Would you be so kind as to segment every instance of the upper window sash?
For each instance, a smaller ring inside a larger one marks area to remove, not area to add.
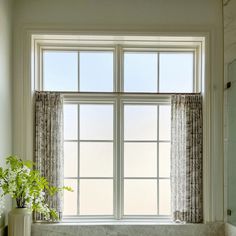
[[[123,91],[124,85],[124,71],[125,67],[124,62],[124,55],[130,53],[151,53],[156,54],[159,59],[160,55],[171,53],[177,54],[182,52],[188,54],[188,53],[193,55],[193,90],[190,92],[201,92],[201,52],[201,45],[198,43],[193,43],[185,42],[180,45],[177,44],[166,47],[156,44],[149,45],[144,41],[142,46],[140,42],[132,42],[128,44],[123,43],[117,44],[96,45],[94,44],[88,45],[84,45],[79,42],[78,41],[78,45],[69,45],[66,41],[65,44],[52,44],[48,45],[44,43],[38,47],[37,52],[38,58],[36,61],[39,65],[36,70],[35,78],[41,78],[36,81],[36,87],[38,87],[38,90],[43,90],[43,73],[44,69],[43,62],[43,54],[47,51],[53,52],[57,51],[64,52],[77,52],[79,55],[79,52],[83,53],[88,52],[112,52],[113,54],[113,92],[117,92]],[[157,69],[158,77],[160,72],[160,68],[157,65]],[[148,91],[146,92],[151,92],[155,93],[160,91]],[[96,91],[83,91],[86,92],[98,92]],[[141,93],[145,93],[146,91],[141,91]],[[112,91],[104,91],[107,92],[112,92]],[[63,92],[69,92],[68,90]]]

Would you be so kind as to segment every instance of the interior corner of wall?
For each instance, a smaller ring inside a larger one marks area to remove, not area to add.
[[[0,236],[7,236],[7,226],[3,226],[1,227],[0,228]]]

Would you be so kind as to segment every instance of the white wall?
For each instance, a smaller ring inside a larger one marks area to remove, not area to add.
[[[215,0],[136,0],[79,0],[15,0],[15,22],[19,25],[23,23],[32,25],[33,26],[37,24],[48,26],[48,24],[58,25],[58,26],[67,24],[68,28],[71,28],[71,25],[77,27],[87,29],[87,26],[92,26],[96,29],[102,27],[111,30],[115,28],[118,28],[122,30],[125,28],[132,29],[149,29],[151,26],[159,28],[166,25],[169,29],[173,26],[185,26],[189,28],[191,26],[199,26],[208,28],[210,26],[219,26],[221,23],[221,0]]]
[[[109,32],[139,32],[163,33],[178,32],[186,34],[193,33],[205,33],[209,34],[209,61],[207,68],[209,72],[207,75],[210,82],[206,85],[211,101],[210,107],[211,115],[208,122],[212,129],[210,136],[212,146],[209,147],[211,154],[205,162],[209,164],[208,181],[205,185],[206,190],[209,191],[208,197],[205,201],[205,216],[207,221],[223,221],[223,120],[222,116],[223,112],[223,37],[222,4],[221,0],[107,0],[19,0],[15,0],[14,13],[14,122],[14,151],[29,159],[33,157],[32,147],[26,146],[31,142],[27,142],[28,130],[29,121],[25,115],[27,110],[26,95],[30,93],[29,80],[28,76],[30,65],[23,62],[28,55],[26,49],[30,43],[27,36],[30,30],[36,31],[41,30],[47,32],[56,31],[60,32],[65,31]]]
[[[12,153],[12,145],[11,112],[12,108],[11,97],[11,73],[12,69],[11,58],[12,51],[11,50],[12,42],[11,11],[11,0],[0,0],[0,166],[3,166],[5,162],[4,158]],[[0,221],[0,236],[1,234],[1,229],[4,224],[4,214]]]
[[[2,165],[4,161],[4,157],[11,154],[12,150],[12,146],[11,137],[12,139],[11,130],[11,74],[12,70],[11,57],[11,46],[12,40],[11,33],[11,5],[9,0],[0,0],[0,115],[0,164]]]

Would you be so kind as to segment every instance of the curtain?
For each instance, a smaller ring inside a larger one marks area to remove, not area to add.
[[[36,169],[40,171],[41,175],[47,179],[50,185],[58,187],[63,187],[63,120],[63,98],[60,93],[48,92],[36,92],[35,95],[35,157]],[[54,208],[58,213],[60,219],[61,219],[63,206],[63,193],[58,193],[53,196],[46,196],[47,202],[50,208]],[[39,214],[34,215],[35,220],[44,220],[43,216]]]
[[[173,220],[176,222],[201,223],[203,220],[203,159],[202,161],[203,153],[203,131],[202,108],[202,99],[201,95],[173,95],[171,99],[171,195]]]

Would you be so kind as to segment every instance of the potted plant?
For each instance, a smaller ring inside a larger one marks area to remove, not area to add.
[[[45,178],[41,176],[38,170],[34,170],[33,167],[34,163],[30,161],[24,161],[16,156],[10,156],[6,158],[7,168],[4,169],[0,166],[0,209],[2,209],[3,200],[2,198],[6,195],[10,195],[11,198],[16,200],[16,208],[12,210],[9,214],[9,235],[22,235],[26,236],[30,235],[31,222],[32,216],[32,211],[40,213],[44,215],[45,220],[49,220],[53,221],[58,220],[58,215],[55,209],[50,209],[45,200],[45,193],[53,196],[56,192],[64,190],[73,191],[70,187],[66,187],[58,188],[54,186],[49,186],[48,182]],[[17,234],[13,233],[16,231],[17,229]]]

